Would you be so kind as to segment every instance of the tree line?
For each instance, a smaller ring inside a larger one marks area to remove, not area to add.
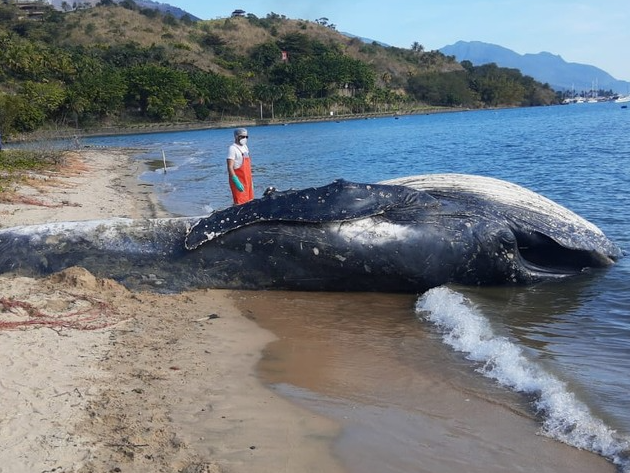
[[[97,127],[107,123],[194,121],[211,121],[233,116],[254,119],[286,119],[327,115],[398,111],[424,105],[459,107],[529,106],[553,103],[555,96],[552,90],[515,70],[489,65],[476,67],[464,61],[455,71],[444,72],[431,65],[446,58],[437,51],[426,52],[418,43],[403,52],[406,59],[420,64],[419,72],[412,74],[394,86],[385,73],[381,74],[372,65],[346,54],[341,44],[325,43],[302,32],[287,33],[251,47],[243,54],[235,54],[213,30],[200,29],[197,40],[202,47],[212,51],[218,64],[226,73],[212,72],[174,61],[162,43],[144,46],[129,42],[107,46],[95,45],[62,46],[54,40],[54,32],[64,28],[68,13],[50,12],[42,22],[28,23],[17,19],[14,6],[6,5],[0,7],[0,130],[4,136],[14,133],[31,132],[50,125],[79,128]],[[283,19],[271,13],[265,20],[248,14],[248,22],[270,28]],[[175,24],[180,21],[190,24],[187,19],[177,20],[170,16],[143,11],[161,21]],[[104,2],[103,8],[137,8],[132,0],[126,0],[123,7]],[[400,48],[392,48],[392,54],[401,54]]]

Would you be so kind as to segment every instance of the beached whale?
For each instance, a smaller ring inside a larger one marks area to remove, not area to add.
[[[168,292],[194,288],[277,289],[331,291],[373,291],[418,293],[449,282],[471,285],[528,284],[580,274],[586,269],[607,267],[622,257],[622,251],[594,225],[552,201],[519,186],[491,178],[457,174],[438,174],[404,178],[375,184],[361,184],[340,180],[322,187],[273,192],[248,203],[215,212],[205,218],[193,217],[131,220],[120,218],[95,221],[67,222],[0,229],[0,271],[29,275],[42,275],[79,265],[99,276],[114,278],[131,289],[150,288]]]

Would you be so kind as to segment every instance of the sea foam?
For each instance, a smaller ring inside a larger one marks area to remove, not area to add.
[[[619,436],[600,419],[594,416],[586,405],[570,392],[565,383],[545,370],[541,365],[527,358],[517,343],[495,333],[488,319],[461,294],[446,287],[438,287],[425,292],[416,302],[416,312],[419,317],[434,324],[442,335],[443,341],[457,351],[465,353],[467,358],[477,365],[476,371],[510,389],[533,397],[533,407],[542,420],[541,433],[572,446],[599,454],[612,461],[625,473],[630,473],[630,441]]]

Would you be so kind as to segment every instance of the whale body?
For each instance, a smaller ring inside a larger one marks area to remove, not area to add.
[[[194,288],[269,289],[331,291],[373,291],[418,293],[445,283],[479,285],[529,284],[574,276],[594,268],[606,268],[623,256],[623,252],[599,228],[562,206],[520,186],[491,178],[458,174],[429,174],[376,183],[356,183],[340,180],[322,187],[272,192],[251,202],[217,211],[208,216],[152,219],[113,219],[33,225],[0,230],[0,271],[35,276],[48,274],[73,266],[83,266],[97,276],[112,278],[131,288],[174,292]]]

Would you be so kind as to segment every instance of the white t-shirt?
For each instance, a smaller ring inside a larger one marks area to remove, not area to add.
[[[247,145],[241,145],[234,143],[229,146],[227,159],[234,160],[234,169],[238,169],[242,166],[243,162],[243,156],[249,156],[249,150]]]

